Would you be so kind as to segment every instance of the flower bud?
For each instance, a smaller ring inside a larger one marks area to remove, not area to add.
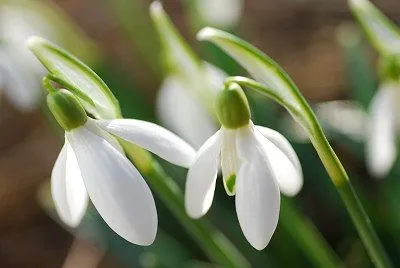
[[[85,111],[83,107],[76,97],[72,93],[65,89],[61,89],[56,91],[50,92],[47,97],[47,103],[50,110],[54,116],[57,121],[64,130],[68,131],[76,128],[81,126],[85,124],[87,120],[87,116]]]
[[[400,79],[400,55],[389,55],[391,56],[386,56],[381,58],[379,62],[379,71],[380,77],[383,81],[392,80],[396,80],[396,81]]]
[[[220,92],[217,98],[217,105],[216,109],[218,118],[221,124],[226,128],[231,129],[235,129],[239,128],[248,124],[250,119],[250,110],[247,99],[243,91],[239,85],[235,83],[231,83],[225,87],[222,92]]]

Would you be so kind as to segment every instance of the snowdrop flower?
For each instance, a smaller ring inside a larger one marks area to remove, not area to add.
[[[382,84],[380,88],[373,99],[369,110],[370,118],[367,136],[367,145],[366,150],[367,162],[367,166],[372,174],[377,177],[384,177],[391,169],[397,157],[397,132],[399,128],[399,121],[397,105],[399,98],[400,83],[396,82],[387,82]]]
[[[204,215],[209,209],[212,204],[219,164],[222,168],[223,182],[228,195],[235,196],[236,210],[241,228],[245,236],[252,246],[259,250],[263,249],[270,241],[278,222],[280,202],[280,190],[287,195],[292,196],[298,193],[302,186],[303,182],[301,166],[296,154],[287,140],[279,133],[271,129],[253,125],[250,119],[250,112],[247,100],[241,88],[236,84],[231,84],[221,92],[217,100],[217,115],[221,124],[221,129],[208,139],[199,150],[196,157],[189,170],[186,183],[185,206],[188,214],[195,219]]]
[[[14,106],[20,110],[28,112],[35,108],[38,104],[41,95],[40,82],[40,78],[44,73],[44,69],[36,59],[25,46],[25,42],[28,37],[34,34],[50,37],[52,32],[49,27],[41,17],[27,9],[21,7],[9,5],[2,5],[0,8],[0,75],[3,79],[0,79],[0,88]]]
[[[188,167],[194,158],[196,152],[188,144],[167,130],[154,124],[138,120],[128,119],[102,120],[95,120],[87,117],[83,108],[73,94],[66,90],[62,89],[50,93],[47,98],[48,105],[58,122],[65,130],[65,143],[57,159],[52,172],[51,184],[52,194],[57,211],[64,222],[73,227],[78,225],[82,218],[86,209],[89,198],[107,224],[118,234],[130,242],[141,245],[150,245],[155,239],[157,228],[157,217],[156,208],[152,194],[148,186],[140,174],[128,159],[114,136],[138,145],[177,165]]]
[[[378,178],[382,178],[389,172],[396,160],[397,154],[397,141],[400,119],[397,106],[400,100],[400,73],[399,56],[387,56],[381,59],[379,67],[380,75],[382,82],[377,92],[371,101],[369,109],[369,120],[366,144],[366,161],[369,171]]]

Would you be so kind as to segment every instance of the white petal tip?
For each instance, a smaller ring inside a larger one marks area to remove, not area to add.
[[[132,243],[142,246],[149,246],[153,244],[155,240],[156,236],[156,233],[153,234],[155,235],[152,235],[147,238],[140,241],[129,241]]]
[[[37,36],[32,36],[27,39],[27,46],[31,49],[43,43],[44,41],[45,43],[45,39],[42,38]]]
[[[303,180],[302,175],[300,178],[296,179],[297,183],[292,182],[289,186],[288,184],[284,189],[280,184],[280,190],[282,193],[283,194],[288,197],[293,197],[297,195],[301,190],[303,186]]]
[[[157,1],[153,1],[150,5],[150,15],[152,16],[156,16],[162,12],[163,12],[163,7],[161,3],[162,2]]]
[[[249,240],[249,242],[253,247],[254,248],[259,251],[263,250],[267,246],[269,241],[266,243],[251,243]]]
[[[197,40],[202,41],[208,40],[212,39],[212,35],[213,37],[217,31],[217,29],[210,27],[204,27],[198,32],[196,36]]]
[[[349,4],[354,7],[361,7],[366,5],[367,3],[367,1],[365,0],[349,0]]]
[[[72,228],[74,228],[78,227],[82,219],[82,218],[73,219],[64,217],[61,213],[58,213],[59,216],[61,221],[66,225]]]

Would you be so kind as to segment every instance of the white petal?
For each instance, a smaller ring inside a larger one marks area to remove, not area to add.
[[[28,68],[30,67],[24,60],[24,58],[20,58],[20,53],[16,51],[3,49],[0,49],[0,72],[2,73],[3,79],[4,93],[15,107],[24,112],[28,112],[34,109],[38,105],[42,92],[40,85],[40,77],[36,69]]]
[[[236,177],[240,162],[237,155],[236,144],[237,131],[235,130],[223,129],[223,134],[221,156],[221,163],[224,185],[226,191],[228,195],[235,195],[235,183]]]
[[[67,136],[76,155],[88,194],[99,213],[108,225],[118,234],[130,242],[141,245],[150,245],[155,239],[157,228],[157,216],[155,204],[151,191],[142,177],[130,161],[112,145],[102,137],[95,134],[85,127],[81,127],[68,132]]]
[[[52,172],[51,185],[51,190],[56,209],[62,221],[72,227],[76,227],[80,222],[85,213],[88,202],[88,196],[86,190],[75,155],[67,140],[66,141],[57,159]]]
[[[294,196],[300,191],[303,185],[303,178],[301,164],[294,150],[287,139],[277,131],[264,127],[256,126],[256,130],[260,132],[255,135],[260,135],[259,139],[264,147],[267,156],[273,170],[274,170],[281,192],[288,196]]]
[[[396,96],[395,91],[400,89],[395,87],[391,84],[387,84],[380,88],[372,100],[369,112],[370,112],[370,122],[368,130],[366,153],[367,159],[367,165],[371,173],[378,177],[384,177],[390,170],[395,161],[397,153],[396,148]]]
[[[185,83],[176,77],[171,76],[164,80],[156,99],[157,116],[163,125],[180,135],[196,148],[198,148],[212,135],[217,131],[217,128],[214,121],[207,111],[191,94],[189,87],[189,85],[185,86]],[[202,127],[193,127],[193,121],[197,125]]]
[[[196,152],[191,146],[173,133],[162,127],[152,123],[140,120],[130,119],[116,119],[114,120],[104,120],[98,121],[100,126],[108,132],[130,142],[138,145],[156,154],[162,158],[172,163],[188,168],[194,159]]]
[[[237,139],[238,153],[243,161],[239,170],[236,183],[236,210],[241,228],[246,238],[254,248],[261,250],[267,246],[277,226],[279,216],[280,198],[279,188],[276,182],[275,175],[269,164],[263,148],[255,135],[249,128],[246,127],[239,130]]]
[[[213,199],[219,163],[219,156],[222,142],[221,131],[218,131],[206,141],[204,145],[200,148],[194,161],[188,172],[186,184],[185,197],[185,205],[188,215],[193,218],[198,218],[204,215],[210,208]]]

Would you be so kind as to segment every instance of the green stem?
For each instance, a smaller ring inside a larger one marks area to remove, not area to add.
[[[194,238],[211,260],[225,267],[251,267],[248,262],[236,248],[227,238],[204,219],[194,220],[187,216],[184,206],[184,196],[177,184],[165,173],[157,161],[153,160],[149,154],[142,149],[134,145],[121,141],[127,154],[136,165],[139,170],[146,178],[152,189],[156,191],[158,195],[171,211],[190,235]]]
[[[339,258],[308,218],[303,215],[291,204],[290,200],[286,198],[281,199],[280,223],[291,236],[296,241],[298,245],[309,258],[315,267],[334,268],[343,266]]]
[[[362,241],[370,257],[375,266],[380,268],[389,267],[393,267],[376,233],[366,212],[356,194],[347,174],[340,161],[331,147],[325,136],[321,127],[311,109],[309,107],[309,115],[314,124],[314,128],[310,137],[311,140],[321,160],[338,191],[349,213]]]

